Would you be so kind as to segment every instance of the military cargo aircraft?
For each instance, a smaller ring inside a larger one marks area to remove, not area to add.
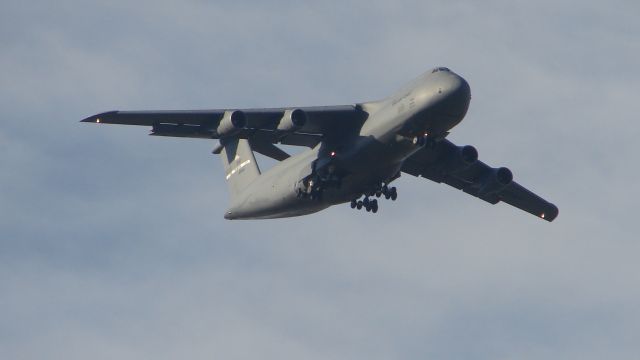
[[[311,214],[338,204],[349,203],[351,207],[374,213],[378,212],[378,198],[397,200],[397,189],[389,185],[403,173],[449,185],[492,204],[504,202],[551,222],[558,216],[558,208],[515,182],[511,171],[505,167],[493,168],[478,160],[478,152],[472,145],[458,146],[446,139],[449,131],[464,119],[472,96],[467,81],[446,67],[438,67],[427,72],[393,95],[382,100],[341,106],[162,111],[110,111],[88,117],[82,122],[151,126],[150,135],[193,138],[218,139],[220,144],[212,151],[221,156],[230,193],[230,205],[224,216],[228,219],[264,219],[290,217]],[[279,161],[271,169],[261,174],[254,155],[254,151]],[[284,151],[278,144],[308,147],[305,151],[293,156]]]

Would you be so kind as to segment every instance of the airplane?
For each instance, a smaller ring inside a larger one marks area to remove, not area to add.
[[[514,181],[512,172],[506,167],[493,168],[478,160],[478,151],[472,145],[458,146],[446,139],[451,129],[463,120],[467,112],[471,97],[470,87],[466,80],[446,67],[437,67],[428,71],[388,98],[351,105],[277,108],[156,111],[109,111],[85,118],[82,122],[147,126],[152,128],[150,135],[193,138],[218,139],[219,143],[212,152],[221,156],[230,195],[230,206],[224,215],[225,219],[266,219],[291,217],[311,214],[338,204],[349,203],[352,208],[378,213],[378,198],[396,200],[398,193],[390,184],[404,173],[449,185],[492,204],[504,202],[550,222],[558,216],[558,208]],[[254,151],[279,162],[262,174],[256,161]],[[278,144],[307,147],[304,151],[292,156],[282,149]]]

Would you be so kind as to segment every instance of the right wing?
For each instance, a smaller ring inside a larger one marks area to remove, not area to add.
[[[358,105],[344,105],[342,106],[328,106],[289,108],[241,109],[191,110],[165,111],[112,111],[102,113],[85,118],[82,122],[118,124],[148,126],[152,127],[150,135],[180,137],[219,139],[225,137],[218,131],[224,116],[235,112],[241,113],[244,120],[242,126],[233,133],[233,137],[246,138],[258,143],[279,144],[313,147],[323,140],[337,141],[346,136],[356,133],[366,119],[367,115]],[[294,129],[284,131],[278,128],[282,119],[294,110],[301,111],[304,117],[304,121]]]
[[[403,164],[401,171],[416,176],[420,176],[439,183],[443,182],[466,193],[479,198],[492,204],[502,201],[536,216],[548,221],[552,221],[558,216],[558,208],[553,204],[545,200],[512,180],[512,173],[507,168],[493,168],[477,159],[477,151],[472,146],[459,147],[447,140],[442,140],[433,148],[424,147],[406,160]]]

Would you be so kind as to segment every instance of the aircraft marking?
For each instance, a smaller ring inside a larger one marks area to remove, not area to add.
[[[226,180],[229,180],[230,177],[240,171],[244,166],[248,165],[251,161],[252,160],[246,160],[236,167],[229,172],[226,176]]]

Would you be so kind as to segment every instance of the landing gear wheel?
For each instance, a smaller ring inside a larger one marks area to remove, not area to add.
[[[356,208],[357,205],[357,201],[356,200],[352,200],[350,204],[350,205],[352,209]]]
[[[397,191],[395,187],[392,187],[390,190],[390,196],[392,201],[395,201],[397,198]]]
[[[382,194],[381,190],[377,190],[375,193],[376,198],[379,198]]]
[[[377,200],[373,200],[372,204],[371,205],[371,209],[373,213],[377,213],[378,209],[378,204]]]
[[[356,206],[358,210],[362,209],[363,206],[363,202],[362,201],[358,201],[356,205]]]

